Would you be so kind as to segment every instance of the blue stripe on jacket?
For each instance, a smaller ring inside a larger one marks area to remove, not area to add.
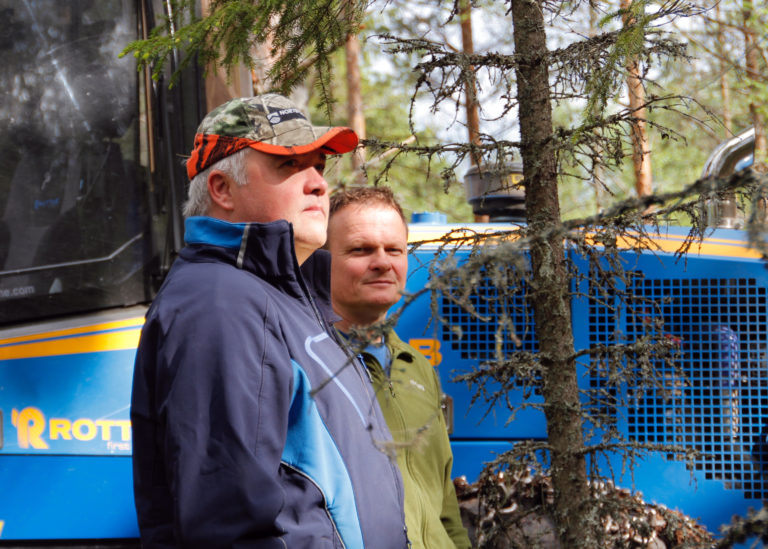
[[[289,416],[289,436],[282,455],[282,460],[305,475],[315,483],[324,495],[329,512],[343,542],[347,549],[363,549],[364,545],[351,480],[340,452],[325,425],[310,394],[311,384],[307,375],[293,359],[294,388]]]

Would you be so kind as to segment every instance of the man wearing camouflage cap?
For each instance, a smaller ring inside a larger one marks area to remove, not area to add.
[[[148,312],[137,354],[132,400],[134,491],[143,547],[173,547],[406,548],[404,526],[402,481],[396,466],[379,448],[392,442],[364,369],[340,349],[313,298],[319,291],[301,271],[316,260],[312,253],[325,243],[328,209],[328,186],[322,176],[326,155],[350,152],[358,143],[351,128],[314,127],[290,101],[273,93],[252,98],[235,99],[215,109],[201,122],[187,167],[191,181],[185,210],[185,245]]]

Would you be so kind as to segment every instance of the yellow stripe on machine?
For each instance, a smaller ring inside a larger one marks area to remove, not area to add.
[[[0,360],[62,355],[96,352],[136,349],[144,320],[143,316],[129,319],[68,329],[58,330],[0,340]]]
[[[409,226],[408,244],[422,243],[420,244],[454,246],[471,244],[476,240],[499,234],[511,233],[517,228],[512,225],[469,224],[452,226],[444,225],[417,224]]]
[[[748,247],[745,241],[740,240],[717,238],[705,238],[701,241],[693,240],[688,251],[688,255],[702,255],[720,257],[759,259],[763,256],[754,249]],[[650,234],[648,238],[642,237],[648,240],[647,245],[651,251],[660,251],[670,253],[675,253],[680,249],[686,238],[684,235],[666,235]],[[640,236],[636,233],[629,233],[626,237],[622,237],[619,241],[619,247],[629,249],[635,247],[637,242],[632,238]]]
[[[506,238],[514,238],[515,225],[492,225],[470,224],[459,229],[446,225],[413,225],[409,227],[409,244],[417,243],[429,245],[444,245],[448,247],[469,244],[485,235],[489,235],[493,238],[497,238],[506,231],[512,233]],[[689,255],[704,255],[708,256],[751,259],[760,259],[763,255],[748,246],[744,240],[709,237],[705,237],[702,241],[693,240],[688,251]],[[649,234],[644,244],[651,251],[674,253],[678,251],[686,239],[686,235],[660,234]],[[630,249],[636,247],[638,243],[635,238],[641,238],[639,233],[630,232],[625,236],[620,238],[618,242],[619,247],[623,249]]]

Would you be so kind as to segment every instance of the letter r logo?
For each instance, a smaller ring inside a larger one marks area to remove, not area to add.
[[[17,429],[18,444],[20,448],[25,449],[31,447],[37,449],[49,449],[48,445],[41,437],[45,429],[45,419],[43,413],[38,408],[28,407],[20,411],[12,408],[12,423]]]

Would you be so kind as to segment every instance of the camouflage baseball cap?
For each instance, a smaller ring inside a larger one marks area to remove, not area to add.
[[[357,147],[358,137],[352,129],[345,127],[314,126],[288,98],[277,94],[265,94],[258,96],[232,99],[211,111],[203,120],[197,130],[192,153],[187,162],[187,172],[190,179],[223,158],[247,147],[273,155],[296,155],[308,153],[319,149],[329,154],[343,154]]]

